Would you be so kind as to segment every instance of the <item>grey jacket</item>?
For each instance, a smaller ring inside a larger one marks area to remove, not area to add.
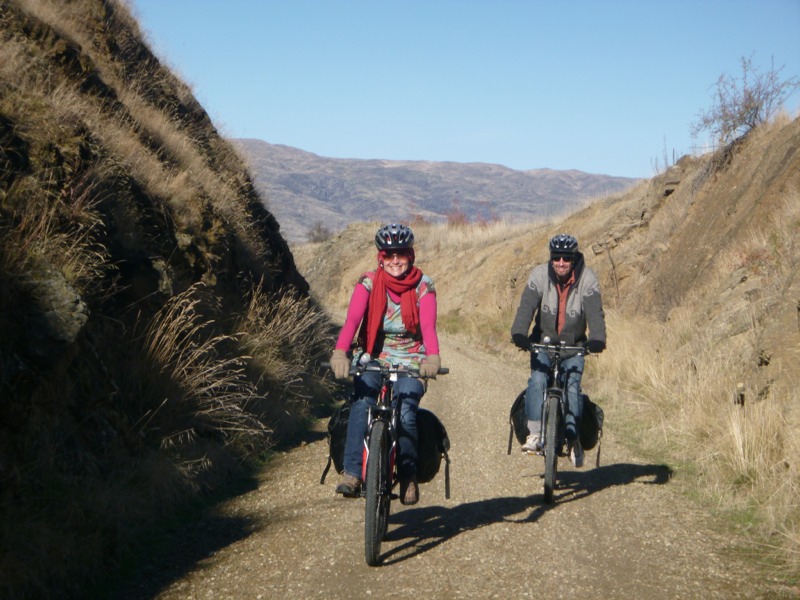
[[[528,335],[533,342],[540,342],[544,336],[549,336],[553,342],[562,341],[571,345],[581,344],[589,339],[606,342],[605,320],[598,280],[594,272],[585,265],[582,253],[577,253],[574,268],[576,282],[569,288],[564,327],[560,336],[556,333],[556,321],[558,310],[558,294],[556,286],[556,276],[549,261],[536,267],[531,271],[512,325],[510,333]],[[535,314],[534,330],[529,334],[530,326]],[[587,324],[589,333],[587,338]]]

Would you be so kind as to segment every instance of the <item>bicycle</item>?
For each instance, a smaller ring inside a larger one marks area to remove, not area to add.
[[[358,375],[368,371],[379,372],[382,378],[381,388],[375,405],[369,407],[363,452],[361,496],[366,499],[365,518],[365,560],[370,567],[380,564],[380,552],[381,544],[387,533],[391,501],[400,498],[393,490],[399,483],[396,463],[399,413],[399,407],[392,401],[394,393],[394,383],[401,377],[425,378],[415,369],[403,366],[391,366],[373,362],[351,366],[350,375]],[[440,368],[438,374],[449,374],[449,368]],[[327,362],[322,366],[330,366]]]
[[[566,357],[576,355],[585,356],[589,354],[584,346],[570,346],[563,342],[559,344],[551,344],[549,338],[545,337],[542,343],[532,343],[530,347],[532,352],[542,352],[549,355],[550,361],[542,418],[542,428],[540,436],[545,464],[544,481],[544,498],[547,503],[553,503],[559,456],[565,456],[564,448],[566,441],[566,433],[567,393],[566,388],[567,378],[561,370],[561,364]]]

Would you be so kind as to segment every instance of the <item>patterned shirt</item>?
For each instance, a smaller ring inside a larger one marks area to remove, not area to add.
[[[407,331],[401,317],[399,297],[387,292],[387,305],[383,323],[383,331],[384,337],[382,350],[378,356],[372,358],[388,364],[399,365],[418,367],[421,359],[425,357],[426,353],[421,334],[413,336]],[[431,278],[424,274],[416,288],[417,302],[418,307],[420,299],[429,293],[435,293],[434,285]],[[360,278],[358,283],[362,285],[371,293],[373,284],[374,272],[366,272]],[[361,348],[354,353],[354,361],[361,355]]]

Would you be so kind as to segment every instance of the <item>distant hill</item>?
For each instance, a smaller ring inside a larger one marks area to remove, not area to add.
[[[412,216],[420,216],[433,221],[444,220],[455,211],[462,211],[470,220],[529,219],[558,215],[583,205],[588,200],[629,189],[638,179],[594,174],[573,170],[539,169],[520,171],[494,164],[418,161],[371,160],[326,158],[298,149],[254,139],[232,140],[249,164],[256,187],[280,224],[283,236],[290,241],[305,241],[310,228],[319,221],[334,233],[354,222],[380,220],[405,220]]]

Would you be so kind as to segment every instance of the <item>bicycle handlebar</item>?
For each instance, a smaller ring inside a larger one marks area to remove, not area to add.
[[[559,354],[569,352],[579,355],[589,355],[588,349],[584,346],[572,346],[564,344],[553,344],[531,343],[530,348],[531,352],[546,352],[550,354]]]
[[[431,376],[423,376],[419,373],[419,369],[408,367],[401,365],[395,366],[369,363],[365,365],[351,366],[349,374],[356,375],[366,371],[379,372],[383,374],[397,374],[403,376],[407,376],[421,378],[427,378]],[[437,374],[442,375],[449,373],[449,368],[444,367],[440,367]],[[330,368],[330,362],[326,361],[319,364],[323,368]]]

